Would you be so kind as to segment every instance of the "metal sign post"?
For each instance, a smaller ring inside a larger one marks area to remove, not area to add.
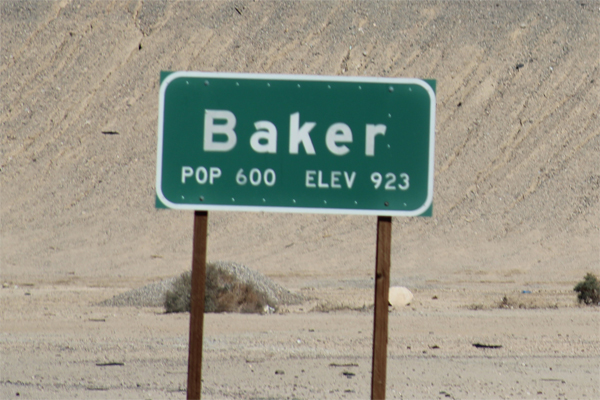
[[[392,218],[388,217],[379,216],[377,227],[377,241],[375,279],[374,325],[373,342],[372,375],[371,386],[371,399],[385,399],[386,387],[387,354],[388,332],[388,304],[390,280],[391,252]]]
[[[205,294],[206,272],[207,231],[208,221],[208,211],[195,211],[194,220],[193,249],[191,283],[191,299],[189,343],[187,400],[192,400],[201,399],[201,394],[202,358],[203,336],[203,329]]]
[[[186,72],[161,72],[159,102],[156,189],[156,207],[195,211],[188,381],[188,399],[200,399],[204,301],[206,270],[206,241],[208,210],[370,215],[378,215],[372,383],[372,399],[385,398],[392,216],[431,216],[433,195],[435,110],[435,81],[421,79]]]

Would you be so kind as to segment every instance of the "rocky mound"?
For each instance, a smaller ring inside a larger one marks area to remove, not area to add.
[[[303,300],[303,296],[293,293],[262,274],[243,265],[230,262],[215,262],[214,266],[229,273],[242,283],[253,285],[257,290],[266,296],[270,304],[281,305],[300,304]],[[172,277],[158,282],[152,283],[137,289],[128,291],[101,302],[97,305],[104,306],[115,306],[119,307],[123,306],[144,307],[161,307],[164,305],[165,295],[167,291],[172,289],[173,283],[178,277]]]

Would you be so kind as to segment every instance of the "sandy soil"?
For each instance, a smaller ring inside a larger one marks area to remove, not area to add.
[[[442,291],[420,291],[416,297],[426,299],[401,310],[393,310],[389,317],[387,398],[454,398],[458,399],[513,398],[552,399],[561,398],[597,398],[600,392],[598,323],[599,309],[562,306],[558,308],[473,310],[451,304],[452,300],[461,301],[460,296]],[[76,398],[184,398],[187,379],[187,344],[189,325],[189,314],[164,314],[163,309],[123,307],[119,308],[98,307],[89,303],[106,297],[105,288],[30,288],[4,289],[3,303],[20,312],[6,312],[3,316],[3,398],[42,398],[53,399]],[[373,311],[352,311],[348,304],[340,311],[312,312],[310,303],[271,315],[210,314],[206,315],[203,366],[203,392],[205,398],[318,398],[347,399],[370,398]],[[475,348],[476,343],[503,346],[491,349]]]
[[[102,308],[94,304],[121,292],[179,274],[190,267],[193,214],[154,209],[154,190],[159,71],[178,70],[436,78],[437,104],[434,217],[393,219],[392,284],[406,286],[416,295],[412,306],[391,312],[387,389],[388,398],[600,398],[600,323],[598,308],[578,308],[572,288],[588,271],[600,275],[600,45],[600,1],[515,2],[356,2],[18,1],[0,3],[0,125],[1,251],[0,398],[185,398],[189,315],[165,315],[158,308]],[[213,212],[209,216],[208,259],[240,262],[311,299],[274,315],[206,315],[203,397],[207,398],[369,398],[373,289],[376,217]],[[495,350],[472,347],[476,342],[503,345]],[[514,308],[497,308],[504,295]]]

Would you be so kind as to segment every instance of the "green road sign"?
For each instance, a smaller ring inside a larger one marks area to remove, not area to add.
[[[156,191],[157,206],[176,209],[287,212],[407,216],[425,215],[432,205],[433,187],[435,108],[435,82],[415,79],[184,72],[162,72],[159,105]]]

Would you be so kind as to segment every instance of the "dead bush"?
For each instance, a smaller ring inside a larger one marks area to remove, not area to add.
[[[213,264],[209,263],[206,268],[205,302],[204,311],[207,313],[235,312],[246,313],[263,313],[267,304],[267,300],[266,295],[260,292],[251,284],[244,283],[237,280],[235,276],[217,267]],[[166,292],[164,305],[166,313],[185,312],[190,312],[191,290],[191,271],[183,272],[180,277],[176,279],[171,290]]]

